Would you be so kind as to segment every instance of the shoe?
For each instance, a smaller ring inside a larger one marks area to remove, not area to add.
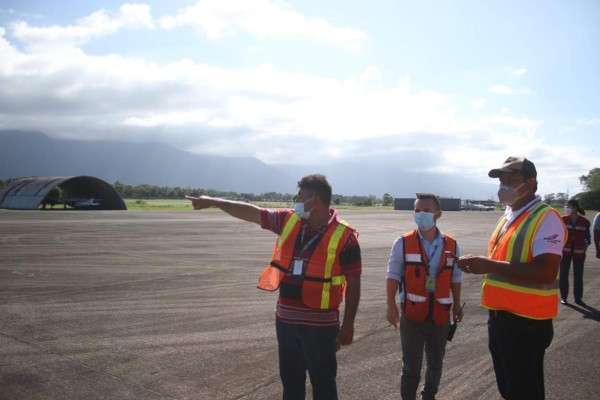
[[[560,303],[564,305],[568,303],[567,302],[566,299],[562,299],[561,298]]]
[[[581,306],[585,306],[585,303],[580,299],[576,300],[575,301],[576,304]]]

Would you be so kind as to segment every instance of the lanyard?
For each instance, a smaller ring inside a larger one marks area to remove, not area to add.
[[[428,260],[432,260],[435,256],[437,252],[439,245],[439,243],[436,243],[434,247],[433,251],[430,255],[428,252],[427,256]]]
[[[302,258],[302,256],[313,244],[316,241],[322,236],[324,232],[321,230],[318,231],[316,235],[314,235],[307,243],[303,243],[305,242],[305,238],[306,232],[308,226],[303,224],[301,234],[301,242],[299,243],[303,244],[301,249],[297,258]]]
[[[433,252],[430,253],[432,254],[428,254],[423,245],[421,238],[419,236],[419,243],[421,250],[422,257],[425,258],[424,263],[426,267],[428,275],[430,274],[430,260],[436,255],[439,245],[438,239],[436,235],[436,238],[433,240],[437,242],[436,243],[434,247]]]

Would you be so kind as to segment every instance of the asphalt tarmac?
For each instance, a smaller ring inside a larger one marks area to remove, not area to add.
[[[276,236],[253,224],[242,222],[215,210],[176,212],[99,211],[55,211],[0,211],[0,399],[245,399],[281,399],[281,387],[278,374],[274,318],[276,294],[256,290],[257,280],[269,258]],[[358,229],[363,258],[362,297],[356,322],[355,342],[338,353],[338,386],[341,399],[399,399],[400,356],[399,333],[385,321],[385,273],[391,245],[396,237],[413,228],[411,211],[370,212],[342,210],[339,214]],[[584,275],[586,307],[562,305],[554,325],[555,337],[546,354],[546,399],[599,399],[600,358],[600,263],[591,247],[588,252]],[[438,399],[500,399],[487,346],[486,311],[479,306],[481,277],[464,275],[462,300],[466,301],[465,316],[448,348]],[[463,254],[482,254],[500,212],[445,212],[438,226],[458,239]]]

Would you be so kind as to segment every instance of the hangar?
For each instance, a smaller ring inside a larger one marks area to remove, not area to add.
[[[30,177],[22,178],[9,182],[0,188],[0,208],[11,209],[29,209],[33,210],[49,206],[62,205],[63,209],[71,208],[77,209],[112,210],[127,210],[125,203],[117,191],[109,184],[101,179],[89,176],[75,176],[73,177]]]

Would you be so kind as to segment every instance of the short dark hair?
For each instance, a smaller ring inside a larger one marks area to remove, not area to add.
[[[424,200],[428,199],[433,200],[437,208],[437,210],[441,210],[441,207],[440,202],[438,198],[435,194],[429,193],[416,193],[417,199],[420,200]]]
[[[332,193],[332,189],[325,176],[321,174],[313,174],[303,177],[298,183],[298,187],[301,189],[306,189],[314,192],[328,208],[331,203]]]

